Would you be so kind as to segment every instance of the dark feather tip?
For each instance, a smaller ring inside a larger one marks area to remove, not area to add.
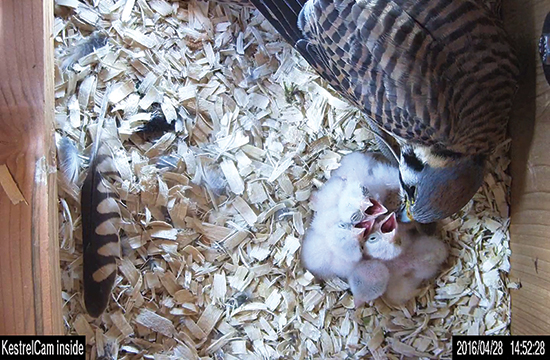
[[[107,44],[108,39],[107,35],[102,33],[97,32],[93,34],[89,37],[89,38],[84,44],[83,42],[82,55],[84,56],[89,54],[100,48],[101,48]]]

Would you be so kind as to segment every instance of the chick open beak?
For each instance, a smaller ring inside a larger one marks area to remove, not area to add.
[[[363,229],[365,232],[365,234],[369,234],[370,233],[375,221],[375,219],[364,219],[364,220],[358,223],[355,227],[358,228]]]
[[[387,210],[382,204],[374,199],[369,199],[370,206],[366,208],[365,213],[368,218],[376,219],[379,215],[386,214]]]
[[[388,233],[390,233],[396,230],[398,226],[397,220],[395,214],[393,212],[387,216],[381,221],[380,230],[383,234]]]

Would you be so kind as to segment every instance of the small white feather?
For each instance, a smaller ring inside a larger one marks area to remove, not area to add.
[[[81,162],[78,151],[73,141],[66,137],[59,137],[57,142],[58,156],[58,165],[61,172],[67,181],[71,183],[74,183],[78,177],[80,169]]]
[[[203,179],[207,186],[216,196],[220,196],[225,190],[227,185],[227,181],[223,173],[217,165],[212,164],[208,164],[208,165],[201,167],[203,174]]]

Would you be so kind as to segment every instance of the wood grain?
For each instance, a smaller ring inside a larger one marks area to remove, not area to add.
[[[509,129],[512,137],[512,154],[511,173],[513,177],[511,211],[511,277],[520,280],[522,285],[521,289],[512,291],[512,325],[511,330],[514,335],[529,334],[550,334],[550,245],[550,110],[549,106],[550,88],[543,74],[538,51],[538,42],[545,17],[550,8],[550,0],[531,0],[527,1],[507,0],[503,5],[506,23],[517,48],[522,64],[522,72],[519,92]]]
[[[53,41],[52,36],[53,0],[38,1],[32,0],[1,0],[0,5],[0,123],[0,164],[6,165],[26,200],[15,205],[11,203],[4,190],[0,188],[0,334],[63,334],[62,320],[57,219],[57,197],[55,171],[55,154],[53,144],[53,113],[54,109],[53,92]]]

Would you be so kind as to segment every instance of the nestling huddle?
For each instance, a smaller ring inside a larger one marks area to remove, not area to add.
[[[311,204],[316,213],[303,241],[301,255],[303,266],[318,278],[329,279],[337,276],[347,280],[354,297],[356,307],[383,295],[392,304],[403,304],[415,296],[418,287],[422,281],[434,277],[447,257],[447,250],[445,245],[434,237],[419,234],[413,224],[399,223],[396,214],[400,207],[402,197],[399,181],[399,173],[398,169],[376,159],[374,155],[356,152],[343,157],[341,165],[319,191],[312,195]]]

